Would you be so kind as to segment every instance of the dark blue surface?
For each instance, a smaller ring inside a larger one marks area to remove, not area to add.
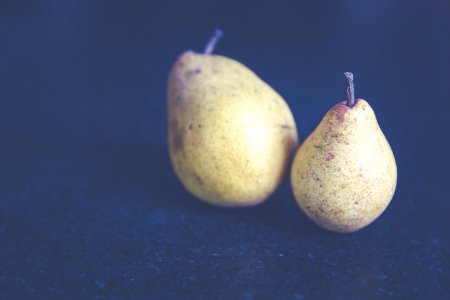
[[[169,299],[373,299],[377,298],[442,299],[449,295],[450,195],[449,189],[450,145],[450,4],[446,1],[276,1],[272,3],[257,1],[115,1],[0,0],[0,299],[72,298]],[[294,200],[287,180],[281,189],[263,205],[248,209],[220,209],[203,204],[188,194],[177,180],[171,168],[166,147],[166,79],[174,59],[185,49],[201,50],[215,26],[226,33],[216,52],[237,59],[251,68],[286,98],[297,120],[301,141],[311,132],[330,107],[345,97],[343,71],[354,71],[356,79],[356,95],[370,102],[395,153],[399,172],[398,188],[390,207],[375,223],[360,232],[344,235],[328,233],[318,228],[301,213]]]

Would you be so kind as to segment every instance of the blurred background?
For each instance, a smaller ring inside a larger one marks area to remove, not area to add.
[[[88,298],[217,299],[418,298],[441,298],[449,293],[449,221],[450,113],[450,1],[441,0],[244,1],[104,0],[88,1],[32,0],[0,0],[0,298]],[[166,142],[166,80],[172,64],[179,54],[188,49],[202,51],[214,28],[220,28],[226,33],[215,52],[241,61],[280,93],[290,105],[297,122],[301,142],[314,129],[329,108],[346,97],[343,71],[352,71],[355,75],[356,95],[369,101],[396,156],[399,174],[397,191],[391,204],[384,214],[368,228],[354,234],[338,235],[321,230],[305,217],[295,202],[288,181],[263,205],[248,209],[220,209],[203,204],[187,193],[175,176],[168,157]]]

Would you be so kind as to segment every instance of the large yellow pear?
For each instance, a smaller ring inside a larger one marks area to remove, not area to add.
[[[353,82],[349,86],[350,93],[349,97],[353,97],[353,101],[339,103],[329,110],[315,130],[300,147],[294,159],[291,171],[291,181],[294,194],[301,208],[315,223],[328,230],[339,232],[352,232],[360,229],[368,225],[381,215],[391,201],[396,187],[397,171],[395,159],[389,144],[379,126],[373,110],[365,100],[361,99],[354,100],[353,91]],[[349,76],[353,77],[352,73],[345,73]]]
[[[296,125],[291,112],[283,98],[249,69],[235,60],[222,56],[211,54],[209,49],[204,53],[185,52],[176,61],[169,76],[168,85],[168,142],[171,161],[177,175],[186,188],[197,197],[209,203],[224,206],[251,206],[262,202],[279,186],[295,152],[298,142]]]

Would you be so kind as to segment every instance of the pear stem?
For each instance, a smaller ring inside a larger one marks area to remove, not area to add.
[[[349,72],[345,72],[344,74],[346,78],[347,86],[347,100],[346,105],[351,108],[355,105],[354,87],[354,83],[353,82],[354,78],[353,73]]]
[[[215,29],[213,34],[207,44],[204,51],[204,54],[212,54],[216,46],[219,41],[223,36],[223,32],[219,29]]]

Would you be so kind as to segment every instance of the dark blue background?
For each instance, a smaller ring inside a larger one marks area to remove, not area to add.
[[[97,297],[131,299],[159,298],[168,299],[297,299],[338,298],[355,299],[396,298],[419,299],[442,298],[450,292],[449,260],[450,77],[450,3],[446,1],[377,0],[339,1],[124,1],[0,0],[0,299],[55,297],[61,299],[87,299]],[[344,71],[354,71],[356,78],[356,95],[370,102],[395,153],[399,170],[398,188],[390,207],[373,225],[355,234],[339,235],[323,231],[306,218],[295,203],[288,181],[264,204],[255,208],[232,210],[207,206],[189,195],[174,176],[168,157],[166,143],[166,80],[173,61],[185,49],[202,50],[214,27],[223,28],[225,35],[216,52],[237,59],[252,69],[286,98],[294,113],[302,140],[312,131],[330,107],[345,98]]]

